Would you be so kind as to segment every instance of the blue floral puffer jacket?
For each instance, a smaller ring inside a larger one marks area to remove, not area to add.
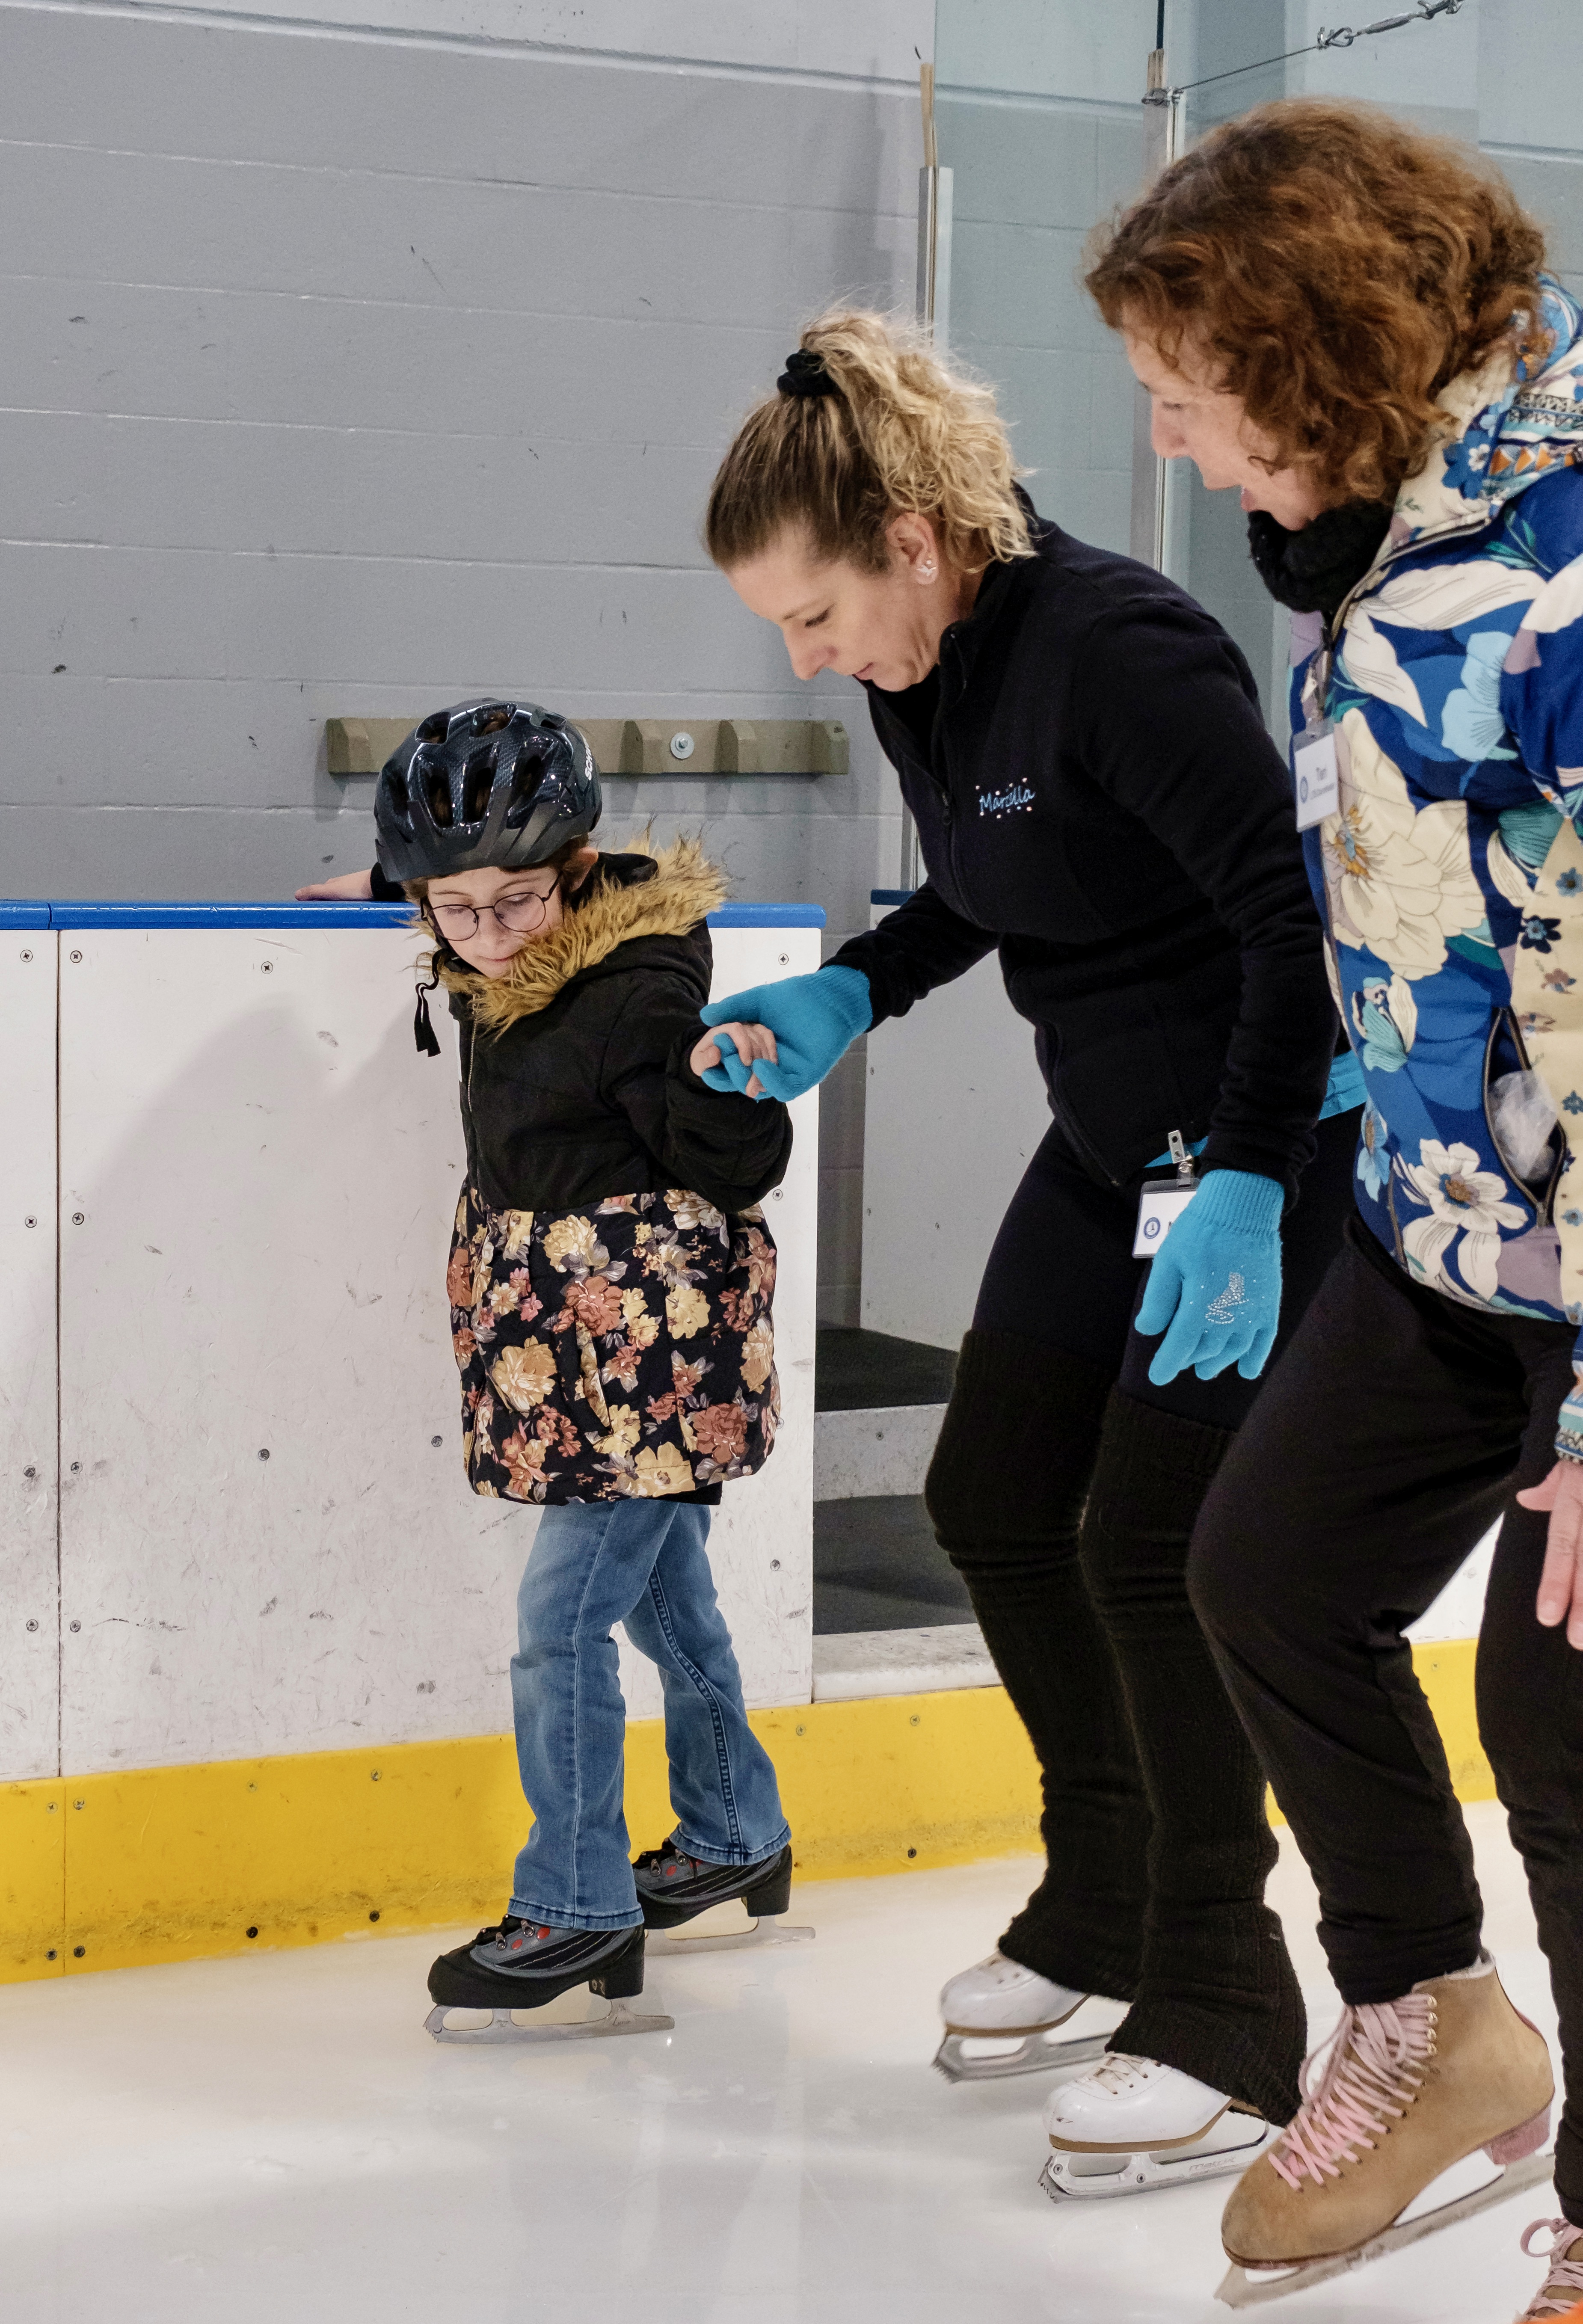
[[[1362,1217],[1413,1279],[1455,1301],[1495,1312],[1583,1325],[1583,319],[1566,292],[1548,282],[1542,319],[1548,336],[1499,350],[1441,399],[1451,426],[1424,468],[1404,485],[1376,563],[1339,610],[1329,676],[1317,615],[1293,620],[1293,729],[1300,732],[1323,698],[1337,737],[1340,806],[1304,839],[1310,874],[1325,918],[1337,1001],[1369,1091],[1357,1167]],[[1583,1385],[1562,1406],[1558,1452],[1583,1460]]]

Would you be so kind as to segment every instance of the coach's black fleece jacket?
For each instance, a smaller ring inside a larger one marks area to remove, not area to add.
[[[1035,517],[1036,556],[989,566],[970,615],[943,632],[937,670],[906,694],[866,687],[874,725],[916,824],[927,881],[909,900],[834,956],[869,979],[876,1025],[964,972],[997,945],[1011,1004],[1033,1024],[1054,1118],[1098,1177],[1120,1182],[1164,1151],[1170,1130],[1209,1141],[1201,1165],[1262,1173],[1293,1190],[1311,1147],[1337,1034],[1318,921],[1296,834],[1290,778],[1260,718],[1256,685],[1240,650],[1206,611],[1152,568],[1079,542]]]

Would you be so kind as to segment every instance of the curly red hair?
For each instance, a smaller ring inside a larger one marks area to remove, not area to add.
[[[1173,369],[1209,364],[1275,447],[1270,468],[1307,467],[1328,501],[1387,501],[1423,463],[1445,421],[1436,399],[1498,341],[1536,328],[1545,239],[1499,172],[1468,150],[1361,105],[1296,97],[1270,103],[1216,128],[1096,236],[1085,282],[1108,323],[1150,343]]]

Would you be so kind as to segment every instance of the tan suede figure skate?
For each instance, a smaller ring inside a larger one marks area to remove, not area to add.
[[[1231,2266],[1217,2297],[1238,2308],[1284,2296],[1470,2215],[1549,2175],[1548,2136],[1553,2080],[1545,2040],[1509,2001],[1489,1960],[1474,1970],[1422,1981],[1395,2003],[1348,2007],[1332,2038],[1312,2054],[1303,2070],[1304,2104],[1275,2146],[1243,2174],[1226,2208],[1221,2236]],[[1408,2221],[1402,2217],[1438,2176],[1481,2149],[1501,2171],[1494,2181]]]

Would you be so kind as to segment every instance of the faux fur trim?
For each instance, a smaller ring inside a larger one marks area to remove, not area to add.
[[[522,1018],[540,1012],[574,977],[604,959],[621,945],[643,936],[684,935],[724,900],[728,886],[723,873],[705,858],[700,839],[685,837],[656,852],[657,875],[631,887],[606,880],[548,936],[526,941],[502,978],[491,979],[440,965],[440,979],[448,990],[465,996],[479,1029],[498,1035]]]

